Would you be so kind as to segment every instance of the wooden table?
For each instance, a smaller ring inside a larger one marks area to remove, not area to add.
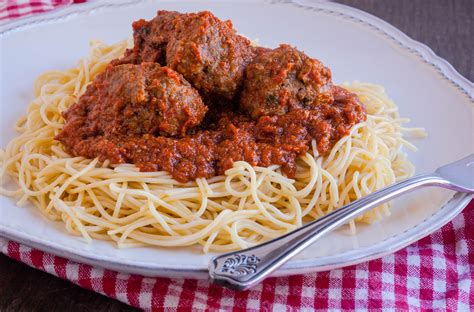
[[[428,45],[440,56],[446,59],[463,75],[472,81],[474,80],[473,52],[474,48],[474,1],[470,0],[339,0],[337,1],[363,10],[379,17],[390,23],[413,38]],[[114,310],[131,311],[136,310],[124,304],[88,290],[83,289],[68,282],[39,271],[0,255],[0,311],[110,311]]]

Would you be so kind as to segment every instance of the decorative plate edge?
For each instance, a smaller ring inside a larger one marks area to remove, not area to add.
[[[272,3],[286,3],[305,10],[315,11],[337,16],[354,21],[365,26],[369,27],[407,51],[415,55],[425,63],[435,68],[438,73],[471,100],[474,105],[474,83],[462,75],[446,60],[438,55],[427,45],[412,38],[394,26],[378,17],[359,9],[342,4],[321,0],[309,0],[313,2],[311,3],[307,0],[272,0]]]

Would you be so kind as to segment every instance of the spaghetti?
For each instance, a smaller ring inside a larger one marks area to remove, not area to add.
[[[305,222],[313,220],[376,190],[412,175],[415,169],[401,151],[401,146],[416,148],[404,138],[404,134],[423,135],[423,129],[407,129],[402,126],[409,119],[399,118],[397,106],[387,97],[382,86],[355,82],[343,87],[356,94],[367,109],[367,121],[354,126],[349,135],[339,140],[327,156],[319,156],[314,140],[310,151],[298,159],[296,175],[293,179],[286,177],[278,166],[252,167],[247,162],[237,161],[225,174],[207,179],[200,178],[188,183],[179,183],[166,172],[141,172],[132,164],[111,165],[107,162],[99,163],[97,159],[69,156],[54,138],[65,124],[61,113],[78,100],[94,77],[105,69],[110,61],[123,55],[128,45],[125,41],[110,46],[93,40],[89,57],[81,60],[76,68],[64,71],[52,71],[42,74],[37,80],[34,87],[36,97],[16,126],[21,135],[12,140],[0,154],[1,177],[12,176],[19,187],[13,190],[1,187],[0,194],[19,198],[18,206],[30,201],[49,219],[63,222],[69,233],[83,236],[88,242],[94,238],[115,241],[119,247],[148,245],[168,247],[201,244],[204,251],[227,251],[249,247],[282,235],[299,227]],[[389,204],[385,204],[355,220],[370,223],[389,213]],[[350,227],[355,230],[355,223],[351,220]]]

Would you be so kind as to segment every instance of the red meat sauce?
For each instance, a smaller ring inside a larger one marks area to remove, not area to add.
[[[142,171],[167,171],[178,181],[185,182],[222,174],[237,161],[245,161],[254,166],[280,165],[284,173],[291,177],[295,175],[297,158],[307,152],[312,140],[316,140],[319,153],[327,154],[338,140],[349,133],[352,126],[366,119],[365,109],[354,94],[332,84],[330,71],[318,61],[287,45],[282,45],[275,49],[253,48],[247,40],[236,33],[229,21],[222,22],[208,12],[185,14],[174,12],[160,11],[155,19],[134,24],[135,46],[121,59],[113,61],[104,72],[96,77],[76,104],[63,113],[67,123],[57,137],[69,154],[109,161],[114,164],[133,163]],[[174,49],[177,41],[181,47],[191,46],[200,48],[193,50],[191,60],[186,60],[185,47],[178,55],[165,55]],[[221,61],[218,67],[210,68],[213,58]],[[199,69],[195,59],[204,60]],[[165,29],[163,35],[153,33]],[[149,55],[154,55],[154,59],[146,59]],[[157,42],[146,42],[151,38]],[[171,18],[175,23],[169,26]],[[199,32],[194,30],[199,25]]]

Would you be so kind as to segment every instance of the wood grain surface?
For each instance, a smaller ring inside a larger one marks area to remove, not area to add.
[[[433,49],[435,53],[444,58],[449,62],[463,75],[470,80],[474,80],[473,54],[474,46],[474,0],[338,0],[337,2],[352,6],[370,13],[390,23],[416,40],[424,43]],[[117,301],[87,290],[83,289],[68,282],[39,271],[0,255],[0,311],[134,311],[135,309]]]

